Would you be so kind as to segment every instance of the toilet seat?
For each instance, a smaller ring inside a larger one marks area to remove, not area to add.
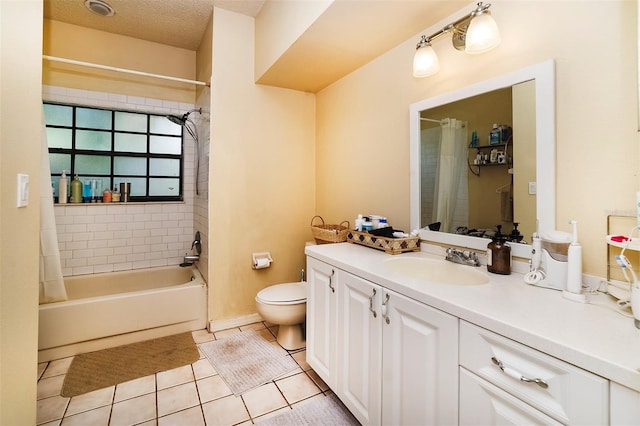
[[[263,289],[256,295],[256,300],[261,303],[273,305],[288,305],[305,303],[307,298],[307,290],[308,284],[305,282],[296,282],[294,283],[276,284]]]

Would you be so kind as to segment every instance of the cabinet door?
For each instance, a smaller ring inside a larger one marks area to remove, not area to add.
[[[335,269],[329,265],[312,258],[307,257],[307,274],[309,286],[307,301],[306,350],[307,362],[329,387],[335,390],[336,380],[336,314],[336,296]]]
[[[623,386],[614,382],[610,382],[610,423],[612,426],[625,425],[640,425],[640,393],[636,391]]]
[[[381,287],[363,279],[342,271],[338,271],[339,283],[338,316],[339,321],[338,334],[339,338],[338,351],[338,382],[337,395],[362,425],[378,425],[381,421],[381,380],[380,375],[382,358],[381,353],[382,336],[380,311]]]
[[[460,372],[460,426],[493,425],[560,425],[562,424],[518,399],[461,367]]]
[[[388,290],[383,290],[382,296],[383,344],[382,425],[452,425],[458,423],[458,319],[455,317]]]

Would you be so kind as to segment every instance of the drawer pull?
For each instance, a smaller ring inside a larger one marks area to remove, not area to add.
[[[517,380],[530,383],[534,383],[543,388],[546,389],[548,388],[548,384],[544,380],[537,378],[529,378],[524,376],[515,370],[511,368],[507,367],[499,360],[495,357],[492,357],[491,359],[493,363],[499,367],[505,374]]]
[[[336,271],[332,269],[331,275],[329,277],[329,286],[333,294],[334,292],[335,294],[335,289],[332,284],[332,277],[334,276],[335,272]]]
[[[374,298],[376,294],[376,290],[375,288],[373,289],[373,293],[369,298],[369,311],[373,313],[373,317],[375,318],[377,317],[377,313],[376,312],[373,308],[373,298]]]
[[[381,310],[382,316],[387,324],[390,324],[390,320],[388,316],[388,303],[390,298],[390,294],[388,293],[387,292],[385,299],[382,304]]]

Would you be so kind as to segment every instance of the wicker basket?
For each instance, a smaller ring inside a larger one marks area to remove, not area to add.
[[[320,216],[314,216],[311,221],[311,230],[317,244],[338,243],[347,241],[347,234],[349,230],[349,221],[344,221],[337,225],[333,225],[325,224],[323,218]],[[314,225],[314,221],[318,218],[323,223]],[[342,225],[346,223],[346,226]]]

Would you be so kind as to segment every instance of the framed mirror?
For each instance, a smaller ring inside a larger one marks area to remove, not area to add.
[[[550,60],[448,93],[414,103],[410,107],[410,135],[411,229],[421,229],[421,239],[437,243],[464,247],[476,250],[485,250],[488,243],[488,239],[464,234],[429,230],[423,222],[425,216],[422,211],[424,194],[423,171],[434,166],[421,161],[421,143],[425,120],[440,121],[448,117],[427,117],[430,111],[443,111],[443,107],[485,94],[493,93],[529,82],[535,99],[532,104],[535,123],[528,123],[535,134],[530,143],[536,144],[530,151],[535,158],[534,176],[526,178],[526,194],[536,197],[530,208],[535,211],[530,220],[537,222],[532,227],[541,232],[555,230],[555,63]],[[463,151],[465,169],[474,175],[473,170],[483,173],[480,168],[474,167],[471,144],[472,129],[468,129]],[[530,258],[530,245],[512,243],[512,255],[520,257]],[[515,177],[518,173],[518,158],[511,159],[507,157],[504,169],[510,171]],[[478,145],[488,145],[488,135],[478,135]],[[513,187],[515,201],[528,198],[516,196],[515,192],[522,191],[521,184],[519,188]],[[436,216],[432,222],[442,222]],[[514,136],[519,131],[514,125]],[[473,185],[469,185],[467,190],[472,191]],[[469,223],[468,227],[473,228],[475,224]],[[440,189],[439,181],[435,192]],[[447,188],[440,192],[449,193]],[[518,218],[514,216],[513,221],[517,222]],[[459,117],[463,123],[465,117]],[[519,208],[515,205],[514,212]],[[448,164],[446,169],[452,169]],[[501,188],[491,188],[496,191]],[[474,216],[467,214],[467,218]]]

